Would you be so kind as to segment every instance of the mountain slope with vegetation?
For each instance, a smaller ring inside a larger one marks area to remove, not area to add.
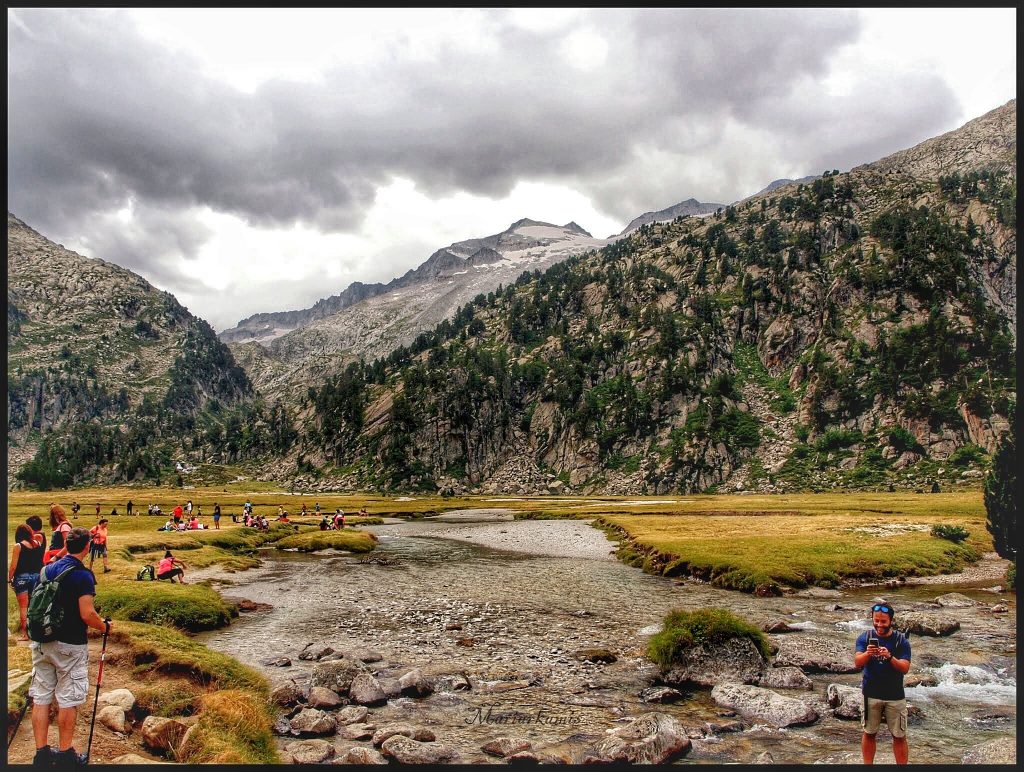
[[[707,217],[648,224],[614,244],[539,272],[525,273],[514,284],[477,297],[454,317],[372,364],[356,363],[321,387],[311,387],[296,409],[302,435],[283,466],[267,474],[301,475],[300,484],[356,487],[650,493],[714,491],[743,471],[740,487],[764,491],[979,485],[1015,397],[1016,143],[1015,101],[953,132],[847,173],[827,172],[809,184],[791,183]]]

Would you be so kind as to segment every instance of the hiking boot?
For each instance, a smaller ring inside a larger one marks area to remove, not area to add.
[[[55,750],[50,746],[48,745],[36,750],[32,763],[33,766],[42,766],[46,767],[53,766],[55,762]]]
[[[56,751],[53,755],[53,764],[63,769],[69,767],[83,766],[88,764],[88,758],[86,754],[80,754],[72,747],[64,751]]]
[[[108,567],[106,567],[103,569],[103,573],[107,573],[111,571],[112,570]]]

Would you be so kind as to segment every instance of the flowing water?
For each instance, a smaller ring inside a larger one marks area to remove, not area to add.
[[[696,737],[705,723],[725,721],[706,689],[695,689],[675,704],[647,704],[637,695],[653,681],[657,671],[644,657],[645,643],[671,608],[725,607],[756,624],[782,617],[796,628],[834,637],[852,649],[855,636],[868,627],[867,608],[880,591],[900,610],[955,590],[979,602],[975,607],[939,611],[961,621],[962,630],[942,638],[912,636],[914,674],[931,674],[936,686],[908,688],[907,700],[924,714],[910,721],[911,762],[957,763],[965,749],[997,737],[1016,737],[1016,613],[1014,596],[995,595],[978,587],[931,585],[888,591],[865,588],[829,595],[764,598],[648,575],[616,561],[516,554],[430,536],[432,523],[414,523],[369,527],[381,536],[374,556],[395,560],[391,566],[360,562],[360,556],[266,552],[264,566],[234,575],[205,571],[224,594],[273,604],[272,610],[245,614],[228,628],[201,634],[203,642],[262,671],[272,682],[310,672],[314,664],[297,658],[307,643],[330,644],[335,650],[372,649],[384,656],[373,666],[379,679],[396,678],[414,666],[431,675],[464,676],[474,688],[436,693],[426,699],[398,698],[372,710],[367,721],[376,725],[401,721],[431,729],[439,741],[458,750],[462,761],[491,762],[479,746],[499,736],[514,736],[576,762],[611,729],[651,709],[671,713]],[[749,763],[768,750],[776,763],[859,762],[860,722],[839,720],[827,712],[810,727],[782,729],[746,724],[744,730],[694,739],[693,749],[677,763]],[[823,696],[829,682],[859,687],[859,674],[811,674],[815,693]],[[604,647],[618,656],[610,665],[580,661],[577,650]],[[879,733],[879,763],[892,758],[886,729]],[[996,602],[1009,602],[1011,613],[996,615],[987,610]],[[285,655],[294,665],[282,669],[262,663]],[[538,526],[527,521],[508,524],[510,528]],[[790,697],[809,693],[779,690]]]

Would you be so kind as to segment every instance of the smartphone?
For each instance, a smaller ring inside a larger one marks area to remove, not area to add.
[[[867,640],[868,647],[872,646],[879,647],[879,639],[874,636],[870,636]]]

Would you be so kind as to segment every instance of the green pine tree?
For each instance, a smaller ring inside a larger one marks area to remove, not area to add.
[[[984,485],[984,500],[988,518],[987,529],[992,534],[995,550],[1002,557],[1016,561],[1016,527],[1018,504],[1018,494],[1015,445],[1015,409],[1011,406],[1010,415],[1010,430],[1003,439],[994,456],[991,469]]]

